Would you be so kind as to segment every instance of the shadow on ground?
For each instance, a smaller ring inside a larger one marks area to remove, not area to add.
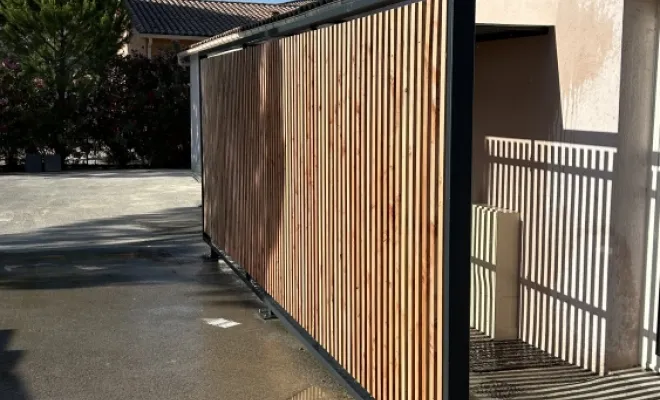
[[[130,215],[106,219],[97,219],[40,229],[35,232],[0,235],[0,257],[5,253],[15,253],[35,254],[35,248],[37,253],[51,254],[55,251],[59,253],[74,252],[84,249],[107,247],[118,247],[129,242],[139,242],[144,245],[156,245],[164,241],[159,247],[183,247],[201,241],[201,210],[196,207],[180,207],[153,213]]]
[[[166,210],[161,212],[92,220],[42,229],[31,233],[0,235],[0,289],[25,290],[51,290],[126,285],[147,285],[170,284],[178,282],[195,282],[203,285],[201,289],[190,295],[200,297],[204,304],[212,306],[236,306],[246,309],[255,309],[263,306],[229,270],[220,274],[217,262],[208,260],[203,257],[208,248],[201,238],[201,210],[197,207],[181,207]]]
[[[126,284],[154,284],[185,280],[200,279],[211,281],[218,278],[201,270],[196,274],[182,274],[181,266],[192,261],[201,261],[205,246],[202,241],[200,230],[200,209],[196,207],[182,207],[166,210],[161,212],[92,220],[42,229],[29,233],[0,235],[0,287],[15,289],[63,289],[79,287]]]
[[[32,176],[41,178],[58,180],[64,178],[90,178],[97,179],[101,178],[106,179],[141,178],[139,179],[150,178],[177,177],[190,177],[190,171],[186,169],[161,169],[157,170],[151,169],[147,169],[141,170],[137,169],[118,169],[114,170],[110,169],[89,169],[85,170],[67,170],[55,173],[44,173],[32,174],[21,172],[15,172],[3,173],[3,176],[21,177]]]
[[[11,338],[13,335],[13,330],[0,330],[0,398],[4,400],[26,400],[30,399],[24,386],[20,378],[13,372],[23,354],[23,351],[17,350],[7,350]]]

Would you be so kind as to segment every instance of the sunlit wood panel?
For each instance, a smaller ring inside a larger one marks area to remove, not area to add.
[[[239,262],[254,279],[374,397],[380,399],[438,399],[442,392],[442,324],[444,112],[443,1],[418,3],[201,61],[205,231],[213,243]]]

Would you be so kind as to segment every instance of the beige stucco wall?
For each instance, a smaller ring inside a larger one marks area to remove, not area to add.
[[[140,54],[147,54],[146,39],[137,33],[135,31],[131,36],[128,43],[124,47],[121,54],[126,55],[130,54],[135,51]]]
[[[614,133],[618,127],[618,110],[621,52],[621,39],[623,16],[623,2],[618,0],[477,0],[477,23],[488,24],[529,25],[555,26],[558,61],[558,69],[561,85],[563,113],[563,123],[567,129],[607,132]]]
[[[657,15],[655,2],[649,0],[527,1],[479,0],[476,19],[481,23],[544,24],[555,26],[550,36],[479,43],[477,47],[475,81],[473,201],[520,211],[523,222],[523,253],[521,265],[521,315],[520,336],[525,340],[568,361],[598,372],[635,366],[640,363],[640,323],[649,306],[640,307],[647,263],[645,256],[655,244],[645,241],[650,170],[648,164],[651,136],[654,70],[656,65]]]
[[[179,40],[159,39],[153,39],[152,46],[152,55],[155,56],[163,51],[180,49],[181,50],[195,43],[195,40],[185,40],[177,39]],[[178,46],[178,48],[174,46]]]
[[[530,25],[552,25],[556,22],[557,7],[559,0],[519,0],[515,1],[503,0],[476,0],[476,22],[486,24]]]
[[[171,49],[175,49],[175,44],[179,46],[178,48],[181,49],[185,48],[195,43],[200,40],[194,39],[189,40],[177,37],[172,39],[158,38],[152,38],[151,51],[151,56],[156,56],[162,52]],[[122,51],[122,54],[128,54],[134,51],[139,54],[148,55],[148,36],[142,35],[136,32],[134,32],[129,42]]]

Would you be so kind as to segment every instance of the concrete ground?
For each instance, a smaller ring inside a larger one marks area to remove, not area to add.
[[[480,332],[472,330],[471,334],[470,353],[470,382],[471,400],[593,400],[597,399],[618,400],[660,400],[660,375],[638,368],[629,370],[613,372],[603,377],[565,362],[521,341],[493,341]]]
[[[348,395],[335,383],[327,371],[276,321],[264,322],[255,315],[261,303],[225,266],[202,261],[201,256],[209,251],[201,239],[200,187],[187,172],[155,171],[127,171],[21,175],[0,175],[0,399],[100,400],[111,399],[186,399],[275,400],[298,399],[348,399]]]

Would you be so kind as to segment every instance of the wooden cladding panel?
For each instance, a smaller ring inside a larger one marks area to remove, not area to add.
[[[443,113],[442,2],[418,3],[202,61],[201,73],[203,108],[204,211],[205,231],[214,243],[236,259],[290,315],[377,399],[436,399],[441,397],[442,360],[441,305],[442,283]]]

